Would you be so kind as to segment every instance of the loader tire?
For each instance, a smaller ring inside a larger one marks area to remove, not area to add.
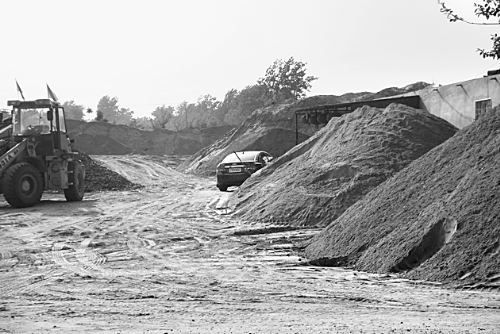
[[[68,188],[64,190],[65,197],[68,202],[82,201],[84,194],[84,179],[85,175],[83,167],[79,161],[72,161],[68,163],[68,181],[70,184]]]
[[[17,163],[7,169],[4,175],[2,191],[6,200],[11,206],[17,208],[30,207],[36,205],[40,200],[44,189],[42,176],[39,170],[34,166],[28,163]]]

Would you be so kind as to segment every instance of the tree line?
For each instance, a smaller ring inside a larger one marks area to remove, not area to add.
[[[263,77],[258,79],[255,84],[247,86],[240,91],[236,89],[230,89],[221,102],[209,94],[200,96],[197,101],[192,103],[185,101],[176,106],[159,106],[154,109],[149,117],[134,117],[134,111],[129,108],[120,107],[117,97],[104,96],[99,100],[96,110],[79,105],[72,101],[68,101],[63,104],[66,113],[66,117],[72,119],[83,120],[86,113],[92,120],[126,125],[142,129],[167,129],[176,131],[193,128],[208,128],[226,125],[238,125],[256,109],[276,103],[282,103],[288,101],[295,101],[304,97],[311,87],[311,83],[318,78],[307,75],[306,64],[291,57],[287,60],[276,59],[272,65],[268,67]]]

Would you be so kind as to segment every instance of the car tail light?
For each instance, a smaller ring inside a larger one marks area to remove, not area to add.
[[[218,167],[217,165],[216,172],[218,174],[223,174],[225,169],[224,166],[220,165]]]
[[[252,164],[247,166],[246,168],[248,172],[252,172],[252,173],[256,171],[262,167],[262,164],[258,163],[254,164]]]

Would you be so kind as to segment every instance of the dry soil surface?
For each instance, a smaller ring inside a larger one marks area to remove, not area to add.
[[[0,199],[0,333],[342,333],[497,333],[500,325],[500,291],[452,290],[435,283],[408,281],[396,275],[379,275],[334,268],[311,267],[303,264],[293,245],[319,232],[313,229],[286,230],[267,225],[241,222],[227,215],[224,208],[228,193],[218,193],[213,180],[178,173],[159,159],[134,156],[93,156],[136,183],[145,184],[144,188],[126,191],[89,193],[81,203],[66,203],[59,194],[45,194],[37,207],[14,210]]]

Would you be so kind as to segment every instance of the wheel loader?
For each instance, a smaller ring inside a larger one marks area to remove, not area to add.
[[[72,150],[71,141],[67,135],[64,109],[59,102],[48,99],[39,99],[30,101],[11,100],[7,103],[12,109],[9,117],[0,119],[0,194],[3,194],[10,206],[18,208],[35,206],[40,200],[44,190],[63,191],[67,201],[82,201],[84,194],[84,186],[85,170],[79,159],[79,153]]]

